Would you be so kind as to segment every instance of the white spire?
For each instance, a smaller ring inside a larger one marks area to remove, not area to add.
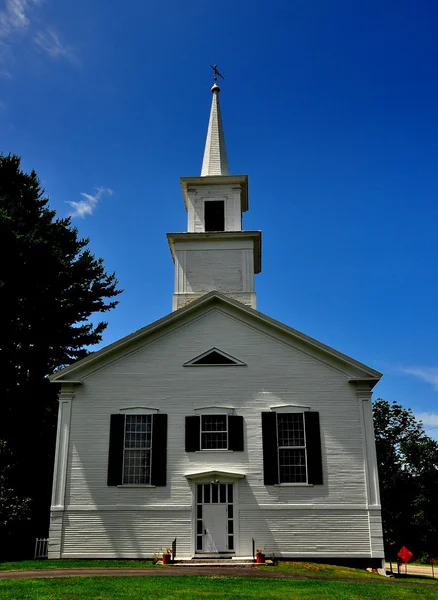
[[[221,114],[219,97],[220,87],[215,83],[211,89],[213,95],[209,122],[206,141],[201,173],[201,176],[206,176],[229,175],[228,163]]]

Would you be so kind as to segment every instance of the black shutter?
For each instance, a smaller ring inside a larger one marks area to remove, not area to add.
[[[194,452],[200,450],[200,416],[187,416],[185,419],[185,452]]]
[[[152,415],[152,448],[151,471],[151,484],[158,486],[166,486],[167,456],[167,414],[158,413]]]
[[[277,433],[276,412],[264,412],[261,414],[262,418],[262,432],[263,454],[264,485],[273,485],[279,483],[278,468]]]
[[[244,451],[244,441],[243,420],[243,416],[228,415],[228,446],[229,450],[240,451]]]
[[[319,414],[318,412],[309,412],[305,412],[305,424],[306,438],[307,456],[308,484],[323,485],[322,459],[320,431]]]
[[[125,415],[121,414],[112,414],[110,418],[110,433],[109,446],[108,463],[107,486],[114,486],[121,485],[123,481],[123,463],[124,441]]]

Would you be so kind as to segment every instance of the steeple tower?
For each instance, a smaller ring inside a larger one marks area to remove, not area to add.
[[[242,213],[248,210],[248,175],[230,175],[229,171],[219,98],[220,89],[216,82],[219,73],[215,65],[215,82],[211,90],[213,95],[202,167],[201,177],[184,177],[180,178],[185,205],[188,215],[187,233],[168,233],[167,237],[175,265],[175,288],[173,296],[173,310],[180,308],[203,295],[214,290],[218,291],[256,309],[256,297],[253,276],[261,271],[261,231],[242,231]]]
[[[220,88],[215,82],[211,89],[213,95],[204,154],[201,173],[201,176],[211,176],[218,175],[225,176],[229,175],[228,162],[221,113],[219,96]]]

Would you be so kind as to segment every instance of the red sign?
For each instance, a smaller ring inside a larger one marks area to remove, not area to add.
[[[398,557],[405,563],[408,563],[411,558],[412,558],[413,555],[404,545],[398,553]]]

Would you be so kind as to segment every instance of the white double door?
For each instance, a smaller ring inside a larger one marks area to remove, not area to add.
[[[203,551],[207,553],[213,553],[226,552],[228,549],[227,536],[227,505],[223,504],[204,504],[202,509],[203,515],[203,524],[204,528],[203,537]]]

